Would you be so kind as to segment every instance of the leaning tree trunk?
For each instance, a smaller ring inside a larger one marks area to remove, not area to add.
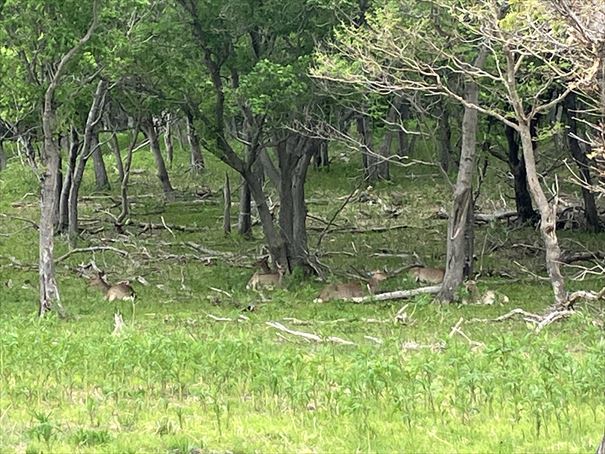
[[[569,128],[568,141],[570,152],[579,170],[581,181],[581,190],[584,203],[584,208],[586,219],[588,229],[593,232],[597,232],[601,231],[602,227],[593,192],[589,189],[592,184],[592,179],[589,162],[585,152],[581,148],[578,138],[578,131],[576,118],[574,116],[577,109],[577,95],[572,92],[566,98],[564,104],[568,128]]]
[[[519,157],[519,136],[515,129],[508,125],[505,125],[505,134],[508,146],[508,164],[513,176],[516,208],[518,221],[521,223],[534,223],[537,219],[537,214],[533,207],[531,197],[527,184],[527,178],[525,165],[525,161]]]
[[[161,181],[164,193],[167,197],[171,197],[174,191],[170,181],[169,177],[161,151],[156,130],[152,119],[148,118],[144,125],[144,131],[150,143],[150,147],[155,160],[158,173],[158,177]]]
[[[468,238],[473,236],[467,230],[473,228],[473,224],[468,221],[473,201],[472,192],[472,181],[476,158],[478,119],[478,111],[471,106],[477,105],[479,100],[479,87],[475,81],[470,78],[466,80],[464,97],[467,102],[465,106],[462,125],[462,142],[459,169],[453,197],[452,207],[448,222],[446,270],[441,290],[439,294],[439,299],[445,302],[450,302],[454,299],[456,290],[463,281],[464,277],[465,264],[468,254]],[[483,45],[473,65],[478,68],[482,68],[488,54],[488,49]]]
[[[603,438],[598,448],[597,449],[595,454],[605,454],[605,433],[603,437]]]
[[[95,132],[92,137],[91,149],[93,150],[92,154],[94,170],[95,174],[95,185],[97,190],[100,191],[110,189],[110,185],[107,173],[105,164],[102,153],[101,147],[99,143],[98,134]]]
[[[540,215],[540,229],[546,252],[546,265],[553,290],[556,304],[561,307],[567,300],[567,294],[563,277],[560,270],[560,249],[556,232],[556,214],[557,210],[556,203],[550,204],[540,184],[536,166],[531,130],[531,125],[527,122],[519,122],[522,149],[527,172],[527,178],[530,191],[534,202],[538,208]]]

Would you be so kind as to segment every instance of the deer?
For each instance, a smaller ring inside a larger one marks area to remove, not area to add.
[[[264,257],[255,262],[255,265],[261,269],[256,271],[249,280],[246,286],[246,289],[258,290],[261,287],[273,288],[281,286],[284,273],[282,268],[277,264],[277,271],[272,271],[268,263],[268,257]]]
[[[445,270],[441,268],[435,268],[420,266],[414,266],[409,269],[409,273],[413,278],[415,282],[419,282],[433,284],[438,284],[442,283],[445,275]]]
[[[109,284],[106,280],[106,274],[102,272],[97,272],[96,275],[92,276],[89,281],[90,286],[99,290],[104,294],[104,299],[110,302],[118,300],[129,300],[134,301],[136,295],[131,285],[126,281],[118,283],[114,285]]]
[[[381,270],[374,270],[371,274],[369,279],[366,285],[356,281],[341,283],[330,284],[324,287],[314,302],[323,302],[331,300],[348,299],[365,296],[367,293],[374,294],[382,282],[388,278],[387,273]]]

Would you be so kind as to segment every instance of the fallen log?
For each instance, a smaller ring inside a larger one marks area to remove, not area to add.
[[[411,298],[418,295],[425,294],[437,294],[441,289],[441,285],[434,286],[422,287],[409,290],[402,290],[366,296],[367,297],[356,297],[349,299],[351,301],[355,303],[364,303],[377,301],[381,301],[405,299]]]

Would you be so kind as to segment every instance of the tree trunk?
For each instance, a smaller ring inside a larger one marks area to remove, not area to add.
[[[379,179],[377,165],[377,160],[372,148],[373,147],[372,140],[372,132],[367,119],[365,116],[361,115],[356,118],[358,132],[360,137],[363,169],[364,171],[364,176],[368,181],[373,182]]]
[[[406,131],[404,129],[403,122],[410,118],[410,113],[408,105],[404,102],[401,102],[397,105],[399,114],[399,121],[400,125],[398,129],[398,145],[397,156],[402,157],[406,157],[410,155],[412,142],[408,139]]]
[[[69,221],[69,196],[73,182],[79,148],[80,148],[80,144],[78,134],[76,129],[72,126],[70,136],[70,143],[68,157],[67,169],[60,197],[59,214],[59,231],[63,233],[68,231]]]
[[[91,146],[92,154],[95,176],[95,185],[97,190],[101,191],[110,189],[110,185],[102,152],[99,142],[98,134],[94,131],[92,138]]]
[[[0,171],[4,170],[6,168],[7,164],[7,160],[5,152],[4,145],[2,140],[0,140]]]
[[[225,181],[223,191],[224,206],[223,221],[223,229],[225,234],[231,234],[231,191],[230,187],[229,176],[227,172],[225,175]]]
[[[605,454],[605,434],[599,446],[597,449],[595,454]]]
[[[456,290],[464,278],[465,264],[470,254],[472,262],[472,254],[468,253],[468,239],[473,237],[472,232],[467,231],[474,228],[468,218],[471,214],[472,206],[472,181],[476,158],[478,118],[478,111],[470,106],[477,105],[479,100],[479,87],[473,79],[468,78],[465,83],[464,99],[469,103],[464,109],[462,128],[462,142],[459,169],[453,197],[452,208],[448,222],[446,272],[440,293],[438,298],[446,303],[454,300]],[[474,67],[481,68],[484,64],[489,51],[486,47],[482,46],[474,63]]]
[[[592,185],[592,178],[588,159],[577,138],[578,133],[577,122],[574,116],[577,109],[577,95],[572,92],[565,98],[564,107],[569,131],[568,138],[569,148],[572,156],[578,168],[581,179],[581,189],[584,205],[587,226],[589,230],[596,233],[601,231],[602,227],[597,208],[594,195],[588,188]]]
[[[84,130],[84,140],[80,151],[80,155],[75,167],[69,192],[68,209],[68,234],[70,247],[75,248],[79,234],[78,221],[78,196],[80,187],[83,177],[86,164],[90,156],[94,155],[95,149],[94,147],[98,147],[98,140],[94,146],[96,134],[95,129],[99,122],[101,117],[100,112],[102,111],[108,84],[106,80],[101,80],[98,84],[91,105]]]
[[[199,174],[205,167],[198,136],[194,126],[192,113],[187,113],[187,135],[190,148],[191,152],[191,170],[193,174]]]
[[[55,232],[57,232],[60,226],[60,204],[63,185],[63,161],[61,156],[60,147],[59,149],[59,159],[55,184],[54,204],[53,209],[52,220]]]
[[[173,195],[173,190],[165,164],[161,151],[155,126],[154,126],[152,118],[148,118],[143,126],[146,135],[150,143],[150,147],[155,160],[158,173],[157,175],[161,182],[165,196],[169,198]]]
[[[517,216],[520,223],[533,223],[537,221],[538,216],[532,205],[531,195],[527,186],[527,180],[525,162],[519,155],[519,137],[517,132],[509,125],[505,125],[505,134],[508,146],[508,163],[514,178],[514,187]]]
[[[292,181],[293,222],[292,264],[292,268],[301,267],[306,268],[309,264],[308,239],[306,226],[307,212],[307,208],[305,198],[305,184],[307,172],[311,158],[311,152],[306,152],[299,160],[294,170]]]
[[[444,100],[440,99],[439,104],[438,131],[439,151],[440,149],[439,159],[440,165],[444,172],[448,172],[449,171],[452,158],[451,131],[448,106]]]
[[[172,115],[169,114],[167,118],[164,135],[164,140],[167,158],[168,164],[170,169],[172,169],[173,162],[174,156],[174,146],[172,138]]]
[[[567,294],[565,287],[564,279],[560,271],[560,249],[556,232],[556,203],[550,204],[540,184],[535,161],[534,148],[531,131],[531,125],[527,122],[519,122],[522,149],[527,173],[528,186],[534,202],[538,208],[540,215],[540,229],[544,243],[546,252],[546,264],[554,294],[555,302],[558,306],[563,306],[567,299]]]
[[[252,233],[251,206],[251,202],[252,198],[250,188],[245,178],[242,175],[242,180],[240,190],[239,212],[238,219],[238,234],[239,234],[247,238],[251,237]]]
[[[136,145],[140,128],[139,122],[137,121],[127,153],[126,160],[123,167],[123,177],[120,183],[121,207],[121,211],[116,221],[119,226],[127,217],[129,213],[128,190],[128,185],[132,160],[133,152]]]

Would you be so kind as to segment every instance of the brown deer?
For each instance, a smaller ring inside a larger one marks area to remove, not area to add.
[[[367,293],[374,294],[382,281],[387,280],[388,276],[384,271],[377,270],[372,272],[367,284],[365,285],[357,281],[353,282],[330,284],[323,288],[318,297],[314,302],[323,302],[331,300],[348,299],[366,296]]]
[[[113,285],[109,284],[106,280],[106,273],[98,272],[97,274],[90,278],[89,283],[90,286],[99,290],[104,294],[104,297],[107,301],[112,302],[118,300],[129,300],[134,301],[136,295],[131,285],[127,282],[123,282]]]
[[[281,286],[284,273],[282,268],[278,265],[276,272],[272,271],[268,264],[268,257],[263,257],[254,264],[261,269],[256,271],[249,280],[246,286],[247,289],[258,290],[259,287],[275,288]]]
[[[441,268],[434,268],[419,266],[413,266],[409,271],[415,282],[418,282],[434,284],[438,284],[442,283],[445,275],[445,270]]]

